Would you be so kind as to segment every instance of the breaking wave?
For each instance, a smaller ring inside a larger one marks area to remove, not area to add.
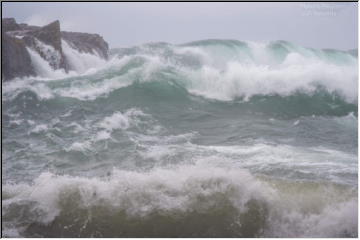
[[[357,58],[349,52],[334,50],[321,50],[304,48],[284,41],[272,42],[268,44],[263,44],[230,40],[206,40],[180,45],[174,45],[163,43],[154,43],[131,48],[113,49],[111,59],[108,63],[94,55],[79,53],[63,40],[64,53],[69,59],[74,70],[87,76],[85,77],[71,75],[67,76],[62,75],[57,87],[50,87],[51,96],[68,97],[77,98],[83,100],[93,100],[107,95],[111,92],[121,88],[136,84],[154,83],[169,84],[177,86],[190,94],[221,101],[232,101],[238,99],[248,100],[255,96],[278,96],[285,97],[300,93],[311,96],[317,93],[320,89],[332,95],[338,96],[348,103],[355,103],[357,99]],[[51,77],[49,66],[39,59],[33,51],[29,50],[40,75],[59,79],[59,75],[56,70]],[[36,84],[45,84],[39,80]]]
[[[357,236],[357,207],[356,194],[335,185],[325,185],[310,183],[272,183],[272,187],[244,170],[228,169],[197,165],[193,166],[180,166],[174,169],[158,169],[147,172],[136,172],[116,170],[101,178],[92,178],[60,176],[49,173],[42,173],[32,185],[22,184],[8,184],[3,187],[3,203],[7,219],[20,218],[15,213],[22,209],[21,220],[16,221],[17,226],[6,226],[10,228],[22,229],[25,236],[37,237],[36,232],[42,231],[44,237],[65,237],[69,236],[90,237],[124,236],[139,237],[190,237],[274,237],[278,236],[285,237],[352,237]]]

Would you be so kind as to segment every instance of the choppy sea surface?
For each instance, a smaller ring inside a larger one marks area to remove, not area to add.
[[[64,53],[75,69],[68,74],[52,70],[46,62],[29,50],[39,76],[5,82],[2,88],[2,236],[43,237],[358,237],[358,60],[354,52],[305,48],[285,41],[262,43],[245,42],[234,40],[203,40],[184,44],[151,43],[129,48],[112,49],[110,60],[104,61],[92,55],[77,52],[63,42]]]

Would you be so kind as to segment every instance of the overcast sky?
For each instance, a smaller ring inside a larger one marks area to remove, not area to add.
[[[304,46],[318,48],[331,48],[346,49],[357,48],[358,22],[357,3],[216,3],[115,3],[110,2],[98,3],[91,3],[87,2],[81,3],[62,2],[58,3],[30,3],[2,2],[3,17],[13,17],[20,23],[24,22],[35,25],[44,25],[54,20],[59,19],[63,30],[87,32],[101,34],[111,47],[133,46],[141,43],[163,41],[173,43],[183,43],[188,41],[213,38],[222,39],[233,39],[263,42],[274,40],[288,40]]]

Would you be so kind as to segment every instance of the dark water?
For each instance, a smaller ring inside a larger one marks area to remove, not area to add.
[[[113,58],[107,63],[84,54],[74,55],[65,49],[65,53],[79,69],[78,73],[65,74],[51,71],[45,66],[37,69],[41,77],[15,80],[4,84],[2,109],[3,150],[2,231],[4,236],[47,237],[357,237],[358,181],[357,77],[357,58],[345,51],[307,49],[282,41],[265,44],[248,43],[232,40],[205,40],[176,46],[165,43],[148,44],[136,47],[112,50]],[[31,56],[37,67],[44,65],[36,56]],[[82,71],[86,64],[88,71]]]

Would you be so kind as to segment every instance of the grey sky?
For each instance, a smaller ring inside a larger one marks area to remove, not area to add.
[[[99,33],[113,47],[130,46],[148,42],[163,41],[173,43],[180,43],[195,40],[214,38],[223,39],[233,39],[265,42],[273,40],[288,40],[307,47],[348,49],[357,48],[358,38],[358,16],[357,3],[142,3],[63,3],[30,3],[2,2],[3,17],[13,17],[19,22],[25,22],[35,25],[43,25],[59,18],[63,30]]]

